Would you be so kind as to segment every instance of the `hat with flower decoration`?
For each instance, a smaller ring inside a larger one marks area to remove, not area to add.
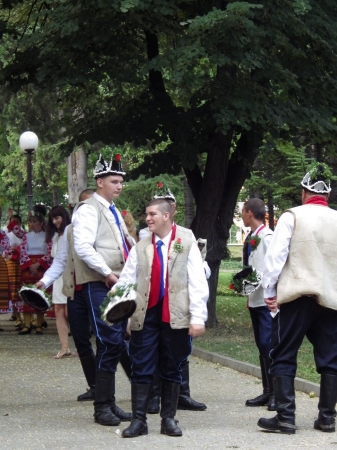
[[[100,154],[99,158],[96,163],[95,167],[93,171],[93,175],[94,179],[102,178],[106,176],[113,175],[119,175],[124,177],[126,174],[122,167],[121,158],[121,154],[116,154],[111,160],[109,164],[104,160],[101,154]]]
[[[176,199],[168,187],[163,184],[162,182],[158,182],[156,191],[153,197],[153,199],[157,199],[161,198],[173,201],[175,203],[176,203]]]
[[[307,190],[314,193],[321,194],[326,194],[331,192],[330,182],[332,174],[328,166],[324,163],[314,162],[310,167],[309,165],[308,171],[304,177],[301,183],[302,187]]]

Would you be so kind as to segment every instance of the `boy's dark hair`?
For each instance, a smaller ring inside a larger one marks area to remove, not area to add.
[[[265,216],[266,212],[265,204],[261,199],[257,198],[252,198],[245,202],[244,204],[244,208],[246,211],[250,211],[253,215],[255,219],[263,221],[265,220]]]

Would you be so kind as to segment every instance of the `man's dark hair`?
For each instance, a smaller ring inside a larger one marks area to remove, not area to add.
[[[162,212],[160,213],[164,214],[168,211],[171,221],[173,221],[173,210],[171,204],[167,199],[163,198],[157,198],[159,199],[154,199],[150,201],[147,205],[147,207],[152,206],[158,206],[158,209]]]
[[[259,220],[264,221],[266,212],[265,205],[265,204],[261,199],[257,198],[252,198],[245,202],[244,204],[244,208],[246,211],[250,211],[253,215],[255,219]]]

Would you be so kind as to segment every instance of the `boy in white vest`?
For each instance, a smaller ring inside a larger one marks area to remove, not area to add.
[[[271,361],[269,355],[271,348],[271,340],[272,318],[269,310],[264,301],[263,287],[259,285],[258,289],[251,293],[248,298],[248,305],[253,327],[254,335],[256,344],[259,350],[259,355],[262,379],[263,393],[255,398],[246,401],[246,406],[253,407],[268,405],[268,410],[275,410],[273,380],[269,372],[270,365]],[[245,227],[250,227],[251,231],[245,243],[247,250],[244,254],[243,265],[252,267],[262,273],[264,269],[264,258],[273,234],[272,230],[264,224],[266,210],[264,202],[260,199],[256,198],[251,198],[243,205],[242,217]]]
[[[173,212],[170,203],[164,199],[154,199],[146,207],[146,220],[151,233],[132,248],[128,259],[116,287],[124,283],[137,285],[138,298],[136,311],[131,318],[131,336],[129,350],[133,364],[131,378],[133,419],[129,427],[122,432],[123,437],[134,437],[148,433],[146,414],[152,386],[154,371],[159,367],[161,386],[161,433],[171,436],[181,436],[182,432],[175,421],[181,378],[180,365],[191,353],[191,337],[196,337],[204,333],[207,314],[208,285],[206,279],[200,252],[188,229],[173,225]]]
[[[194,400],[190,395],[189,370],[189,362],[188,359],[181,363],[182,382],[181,382],[177,409],[195,411],[203,411],[207,409],[206,404]],[[160,412],[160,384],[158,375],[155,374],[153,383],[152,392],[148,407],[148,413],[152,414],[156,414]],[[153,199],[163,198],[170,202],[173,212],[173,222],[175,216],[177,213],[177,209],[176,198],[168,187],[165,187],[164,183],[159,182],[157,185],[157,189],[154,195]],[[204,262],[206,277],[208,279],[211,273],[209,266],[205,260],[206,254],[206,246],[204,242],[205,248],[202,254]],[[139,240],[141,240],[147,236],[152,235],[148,227],[147,227],[139,231]],[[188,230],[193,238],[195,241],[195,238],[191,230]],[[181,228],[178,224],[176,228]]]
[[[95,421],[100,424],[109,426],[118,425],[121,420],[131,420],[132,415],[125,413],[119,409],[117,413],[112,411],[115,395],[115,376],[116,368],[125,345],[124,338],[126,327],[126,321],[109,326],[102,320],[100,307],[109,290],[117,281],[133,243],[120,213],[114,204],[114,200],[119,197],[122,189],[125,175],[118,155],[108,164],[101,156],[97,162],[94,171],[97,189],[93,196],[89,199],[79,203],[73,222],[74,256],[74,269],[76,277],[76,284],[82,285],[82,294],[88,306],[91,327],[96,337],[97,348],[96,357],[96,370],[94,412]]]
[[[329,208],[327,201],[331,190],[330,185],[331,172],[326,164],[314,163],[302,180],[302,205],[286,211],[280,218],[265,259],[265,269],[262,282],[265,294],[265,302],[276,316],[277,326],[277,342],[273,342],[271,372],[275,380],[275,400],[278,414],[272,419],[261,418],[257,423],[261,428],[288,434],[295,434],[295,399],[294,382],[297,366],[297,354],[305,335],[313,345],[316,370],[321,376],[318,419],[314,423],[314,429],[326,432],[335,432],[335,424],[337,393],[337,257],[336,225],[337,221],[337,212]]]

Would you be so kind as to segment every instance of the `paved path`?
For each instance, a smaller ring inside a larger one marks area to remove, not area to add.
[[[123,439],[119,433],[128,425],[123,424],[117,427],[104,427],[94,423],[92,415],[93,409],[91,402],[80,403],[76,401],[77,395],[84,392],[86,386],[78,358],[70,357],[60,360],[52,359],[59,349],[54,321],[50,320],[47,332],[42,336],[19,336],[12,331],[13,325],[6,316],[0,316],[0,324],[6,331],[0,333],[0,358],[1,370],[0,393],[0,450],[22,450],[50,449],[55,450],[90,449],[94,450],[111,449],[121,450],[184,449],[192,450],[215,449],[301,449],[306,448],[337,449],[337,435],[315,431],[312,426],[317,413],[317,399],[310,399],[307,394],[297,392],[297,424],[300,428],[296,435],[292,436],[263,432],[255,425],[259,417],[272,417],[273,413],[268,412],[263,408],[248,408],[244,406],[245,400],[260,393],[260,380],[216,364],[209,363],[191,356],[191,386],[194,399],[207,403],[208,409],[204,412],[178,411],[177,418],[184,434],[182,438],[171,438],[159,434],[160,420],[158,415],[148,416],[149,435],[133,439]],[[117,374],[117,398],[119,406],[130,411],[130,384],[120,369]]]

